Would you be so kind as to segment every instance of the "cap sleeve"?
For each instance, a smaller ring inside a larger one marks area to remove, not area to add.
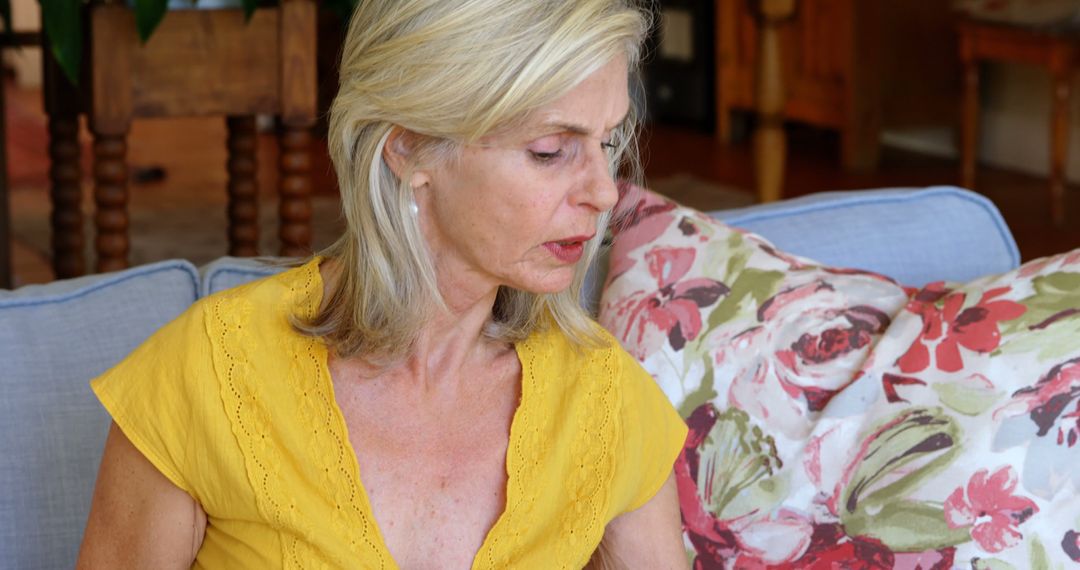
[[[194,430],[204,431],[214,425],[213,408],[221,408],[212,359],[211,344],[206,330],[204,304],[197,303],[155,333],[121,362],[91,382],[91,388],[123,433],[146,458],[175,485],[201,501],[188,468],[196,461],[199,444],[207,440]]]
[[[623,462],[619,469],[624,487],[622,494],[626,502],[624,512],[634,510],[644,505],[654,496],[672,473],[674,464],[684,445],[688,430],[687,426],[656,382],[631,356],[620,349],[623,393],[621,411],[624,439]]]

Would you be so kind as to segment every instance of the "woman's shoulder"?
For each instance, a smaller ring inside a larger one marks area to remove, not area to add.
[[[317,307],[322,295],[322,282],[319,270],[320,258],[316,257],[300,265],[288,268],[281,272],[208,295],[195,303],[188,311],[205,316],[210,329],[229,324],[242,326],[246,323],[265,325],[273,323],[288,325],[291,315],[302,316],[309,312],[313,303]]]

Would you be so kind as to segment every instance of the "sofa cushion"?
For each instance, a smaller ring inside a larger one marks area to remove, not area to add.
[[[942,186],[922,189],[892,189],[819,193],[775,203],[712,213],[726,223],[762,235],[781,250],[813,259],[823,264],[857,268],[887,275],[906,285],[919,286],[938,280],[965,282],[981,276],[1009,271],[1019,265],[1020,258],[1016,244],[996,207],[986,197],[955,187]]]
[[[183,311],[196,299],[199,285],[196,268],[186,261],[166,261],[123,271],[0,292],[0,433],[0,457],[4,458],[0,474],[0,555],[4,567],[27,569],[72,568],[86,521],[109,418],[89,389],[88,381],[115,364],[157,329]]]
[[[996,207],[984,197],[961,188],[942,186],[922,189],[885,189],[827,192],[744,208],[708,212],[712,217],[762,236],[782,250],[830,265],[857,268],[887,275],[905,285],[918,286],[938,280],[963,282],[983,275],[1005,272],[1019,266],[1020,257],[1016,244]],[[590,271],[582,299],[589,308],[597,307],[608,267],[609,252],[605,249]]]

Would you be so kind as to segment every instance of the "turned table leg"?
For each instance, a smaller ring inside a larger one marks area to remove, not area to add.
[[[127,210],[127,184],[126,135],[101,134],[95,132],[93,145],[94,159],[94,198],[96,207],[95,220],[96,232],[95,247],[97,255],[96,272],[107,272],[127,268],[129,264],[128,256],[130,245],[128,233],[129,221]]]
[[[79,116],[81,109],[81,95],[79,89],[66,78],[50,50],[44,50],[42,61],[42,96],[47,119],[49,169],[49,181],[52,266],[55,278],[60,279],[77,277],[86,274],[84,231],[83,227],[81,149],[79,138]],[[48,37],[42,36],[43,45],[48,45]]]
[[[258,256],[258,189],[256,175],[256,136],[254,116],[246,116],[231,116],[227,117],[228,177],[228,224],[229,256]]]
[[[279,138],[281,150],[280,157],[280,204],[279,208],[280,224],[279,235],[281,242],[280,256],[301,256],[309,254],[311,250],[312,233],[311,226],[312,210],[311,199],[312,185],[310,176],[311,164],[310,152],[311,142],[310,128],[284,125]]]
[[[53,116],[48,120],[49,143],[48,150],[50,161],[49,175],[52,210],[50,220],[51,224],[53,267],[56,278],[60,279],[80,276],[85,273],[81,179],[80,150],[78,135],[79,128],[77,116]]]

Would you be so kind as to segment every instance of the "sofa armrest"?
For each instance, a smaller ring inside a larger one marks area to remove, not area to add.
[[[0,431],[4,436],[0,441],[0,487],[5,495],[0,503],[0,568],[73,568],[90,507],[92,492],[111,418],[90,391],[89,380],[113,366],[159,328],[180,314],[197,299],[198,277],[195,266],[184,260],[171,260],[136,267],[124,271],[23,287],[14,291],[0,291]]]

